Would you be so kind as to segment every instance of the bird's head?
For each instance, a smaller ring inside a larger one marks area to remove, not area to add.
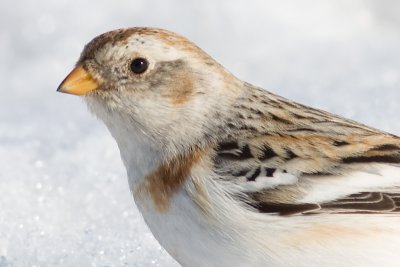
[[[100,35],[86,45],[75,68],[59,86],[58,91],[83,96],[92,111],[107,124],[109,128],[133,127],[162,142],[180,142],[179,138],[197,138],[201,139],[212,130],[214,120],[218,120],[230,104],[229,98],[237,95],[240,81],[235,78],[203,51],[185,38],[165,30],[150,28],[127,28],[113,31]]]

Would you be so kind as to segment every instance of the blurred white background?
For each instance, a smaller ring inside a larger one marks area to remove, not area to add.
[[[100,33],[117,28],[133,26],[155,26],[175,31],[191,39],[241,79],[268,89],[276,93],[303,103],[327,110],[400,135],[400,2],[395,0],[338,0],[334,1],[290,0],[281,1],[263,0],[190,1],[186,0],[121,0],[117,1],[15,0],[0,2],[0,253],[0,267],[31,266],[177,266],[152,237],[133,203],[116,145],[103,125],[87,112],[86,107],[79,98],[54,92],[57,86],[74,65],[84,44]]]

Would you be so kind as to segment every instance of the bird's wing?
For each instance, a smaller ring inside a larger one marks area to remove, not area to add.
[[[345,213],[384,213],[400,212],[400,139],[389,135],[379,134],[361,137],[348,137],[346,142],[338,141],[326,136],[320,136],[313,134],[292,136],[272,135],[264,136],[247,140],[223,142],[217,145],[214,161],[215,170],[220,180],[228,186],[234,186],[238,193],[238,197],[261,212],[269,213],[288,214]]]
[[[247,88],[232,106],[231,114],[223,126],[227,134],[221,138],[215,148],[214,161],[214,169],[220,182],[240,200],[246,202],[260,211],[281,214],[292,214],[334,212],[400,212],[400,137],[395,136],[327,112],[302,105],[248,84],[243,85]]]

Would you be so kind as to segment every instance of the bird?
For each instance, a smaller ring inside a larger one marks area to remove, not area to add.
[[[91,112],[104,122],[117,144],[127,173],[130,191],[139,210],[153,235],[167,252],[183,267],[292,267],[327,266],[331,267],[400,266],[400,140],[397,136],[333,114],[295,102],[237,78],[200,48],[183,36],[163,29],[144,27],[134,27],[114,30],[100,35],[86,45],[74,69],[61,83],[56,91],[81,96]]]

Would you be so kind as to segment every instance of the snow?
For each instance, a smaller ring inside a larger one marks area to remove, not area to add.
[[[195,42],[240,78],[273,91],[283,96],[351,118],[396,134],[400,134],[400,87],[400,4],[397,0],[311,1],[234,0],[227,1],[147,0],[93,1],[41,0],[35,1],[17,0],[0,2],[0,229],[0,267],[38,266],[179,266],[154,240],[136,208],[129,191],[125,172],[115,143],[104,126],[91,115],[79,98],[54,92],[59,83],[71,69],[85,43],[98,34],[115,28],[141,25],[162,27],[181,33]]]

